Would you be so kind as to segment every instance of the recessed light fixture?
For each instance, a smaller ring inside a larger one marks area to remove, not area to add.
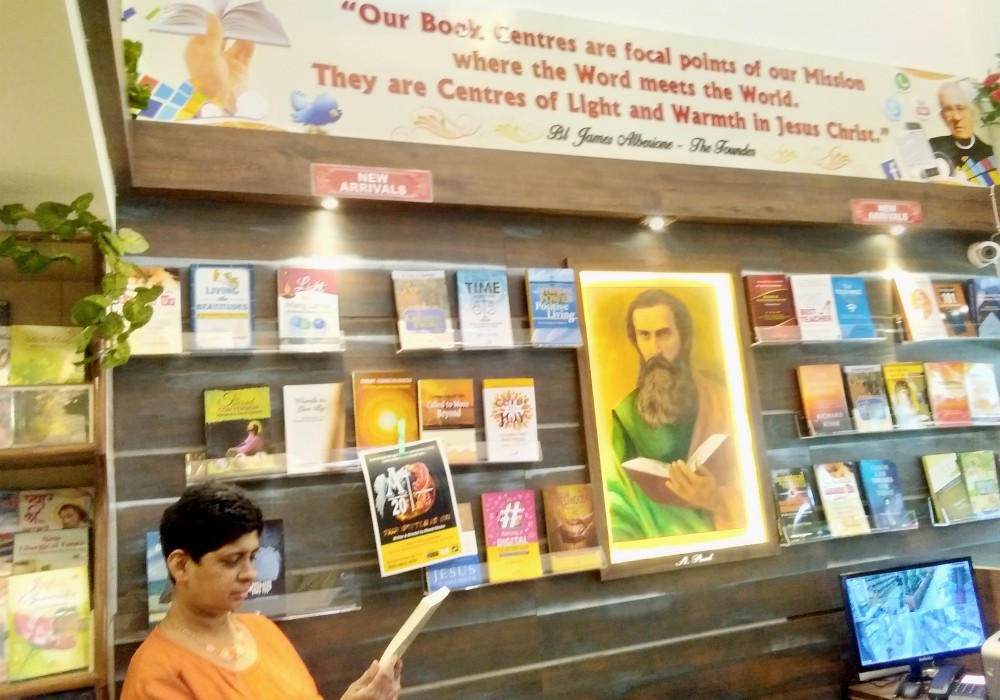
[[[657,215],[647,217],[644,221],[645,225],[651,230],[657,232],[663,231],[667,226],[668,222],[665,216]]]
[[[336,198],[331,196],[327,196],[322,199],[320,203],[321,207],[326,210],[334,210],[339,206],[339,202]]]
[[[899,236],[906,232],[906,228],[904,225],[898,224],[891,227],[890,226],[889,233],[894,236]]]

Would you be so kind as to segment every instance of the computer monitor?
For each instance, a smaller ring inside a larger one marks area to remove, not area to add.
[[[840,579],[847,617],[861,674],[894,667],[909,666],[910,670],[903,682],[915,683],[924,679],[924,666],[979,651],[987,637],[974,579],[971,558],[963,557],[866,571],[841,574]]]

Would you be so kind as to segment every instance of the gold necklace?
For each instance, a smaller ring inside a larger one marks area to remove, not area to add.
[[[226,619],[229,629],[233,636],[233,643],[228,646],[219,647],[210,642],[205,642],[201,636],[184,626],[178,624],[177,629],[183,634],[201,645],[207,653],[227,662],[235,662],[242,658],[247,652],[246,636],[243,629],[237,627],[231,612]]]

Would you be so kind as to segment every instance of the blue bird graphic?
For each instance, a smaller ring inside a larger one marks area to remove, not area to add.
[[[292,118],[294,122],[306,125],[310,133],[323,133],[323,127],[339,120],[343,113],[334,97],[327,94],[318,94],[314,100],[310,101],[302,91],[292,91],[290,98],[293,109]]]

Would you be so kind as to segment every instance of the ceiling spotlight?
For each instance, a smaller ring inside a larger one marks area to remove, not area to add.
[[[651,230],[656,232],[663,231],[667,225],[667,219],[662,216],[656,215],[645,218],[645,225]]]
[[[896,236],[902,235],[906,230],[906,226],[899,224],[890,227],[889,232],[891,235]]]
[[[334,210],[339,206],[339,202],[336,198],[331,196],[327,196],[322,199],[320,203],[321,207],[326,210]]]

